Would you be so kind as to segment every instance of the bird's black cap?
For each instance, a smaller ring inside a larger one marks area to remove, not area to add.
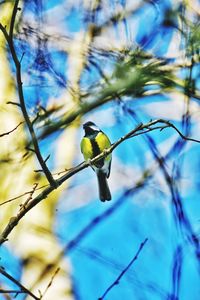
[[[95,127],[97,126],[93,123],[94,122],[89,121],[85,123],[84,122],[83,127],[84,129],[88,127],[96,126]]]
[[[87,122],[83,124],[83,129],[85,130],[86,134],[92,134],[100,131],[100,130],[96,125],[96,124],[90,121]]]

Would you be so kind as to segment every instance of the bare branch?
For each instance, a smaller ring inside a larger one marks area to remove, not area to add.
[[[0,289],[0,294],[14,294],[18,295],[19,294],[23,294],[27,292],[20,290],[12,290]]]
[[[47,162],[49,160],[50,156],[50,154],[46,157],[45,162]]]
[[[14,39],[13,38],[13,33],[15,21],[17,13],[18,8],[19,0],[15,0],[13,11],[11,19],[9,34],[10,40]]]
[[[32,194],[33,190],[29,190],[31,191],[28,191],[22,194],[15,197],[9,199],[1,203],[0,202],[0,206],[1,206],[16,200],[30,194]],[[35,189],[35,191],[41,190],[42,189],[48,186],[48,184],[44,185]]]
[[[0,137],[4,137],[2,136],[8,135],[16,130],[20,125],[24,123],[25,122],[20,122],[15,128],[5,133],[1,134],[0,133]]]
[[[120,280],[125,274],[132,265],[137,259],[144,246],[148,240],[147,237],[140,245],[140,246],[137,252],[134,256],[132,260],[130,262],[125,268],[119,275],[114,282],[110,285],[102,296],[97,300],[101,300],[105,299],[105,297],[109,292],[110,290],[114,288],[114,286],[119,284]]]
[[[140,179],[136,182],[134,186],[127,189],[120,195],[116,201],[112,203],[112,205],[107,208],[106,209],[106,210],[102,212],[93,218],[73,237],[64,245],[63,249],[59,252],[55,258],[51,263],[52,264],[48,264],[42,269],[40,274],[37,279],[34,283],[32,287],[32,288],[36,286],[39,281],[43,278],[58,265],[61,259],[67,254],[71,253],[84,239],[85,238],[95,230],[95,228],[101,224],[109,218],[126,203],[123,199],[131,195],[132,197],[146,185],[148,181],[152,176],[152,173],[154,173],[154,168],[152,169],[147,169],[142,175]]]
[[[37,158],[45,174],[47,179],[51,185],[55,188],[57,187],[56,182],[54,179],[43,158],[40,151],[37,138],[31,121],[29,118],[25,103],[24,95],[22,85],[23,85],[21,75],[21,64],[17,56],[13,40],[13,34],[14,24],[18,8],[18,6],[19,0],[16,0],[14,6],[11,21],[9,35],[5,27],[0,23],[0,29],[4,35],[5,38],[8,44],[12,57],[14,63],[16,68],[16,78],[18,90],[20,106],[27,126],[30,134]]]
[[[161,120],[164,121],[167,125],[168,123],[170,128],[171,126],[181,137],[183,139],[187,141],[190,141],[200,143],[200,140],[199,140],[185,136],[179,131],[181,130],[178,130],[176,126],[175,126],[171,123],[167,121]]]
[[[25,206],[26,208],[26,206],[32,199],[32,197],[34,193],[35,192],[38,185],[38,183],[35,183],[33,186],[33,188],[31,192],[30,190],[29,196],[24,203],[20,205],[20,209],[23,209]]]
[[[31,152],[36,153],[35,151],[36,150],[29,147],[26,147],[26,151],[27,150]]]
[[[22,208],[16,216],[11,218],[9,222],[4,230],[0,236],[0,245],[6,241],[8,236],[21,219],[35,206],[43,200],[48,197],[49,194],[56,188],[60,186],[68,179],[77,173],[99,160],[111,153],[114,149],[127,139],[152,131],[159,129],[161,130],[167,127],[171,127],[176,130],[179,134],[184,140],[196,142],[200,143],[200,141],[195,139],[184,136],[173,124],[168,121],[161,119],[151,121],[146,124],[141,124],[121,138],[110,147],[94,158],[89,162],[84,162],[75,167],[60,177],[56,181],[56,187],[50,185],[37,196],[30,201],[26,206]],[[163,126],[153,126],[160,123],[165,125]]]
[[[139,125],[134,129],[122,137],[116,142],[108,149],[107,148],[105,152],[108,154],[112,152],[116,147],[126,140],[145,133],[158,129],[163,130],[163,129],[171,127],[176,130],[176,132],[180,135],[182,139],[195,142],[200,143],[200,140],[199,140],[184,136],[177,128],[178,127],[174,126],[171,122],[161,119],[157,119],[159,120],[150,121],[150,122],[146,124],[142,124],[142,123]],[[166,124],[165,126],[151,127],[152,126],[157,124],[160,123]]]
[[[40,300],[42,299],[48,290],[51,286],[55,277],[58,273],[60,270],[60,268],[57,268],[54,273],[50,280],[50,281],[47,286],[44,292],[40,297]]]
[[[38,300],[40,299],[36,296],[30,291],[25,287],[17,280],[12,276],[8,273],[6,272],[4,268],[0,266],[0,273],[14,283],[25,293],[30,295],[33,299]]]
[[[19,103],[11,101],[7,101],[9,102],[6,102],[6,104],[10,104],[15,105],[21,107],[21,105]]]

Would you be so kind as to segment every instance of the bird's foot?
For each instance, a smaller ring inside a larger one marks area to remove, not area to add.
[[[91,159],[88,159],[87,162],[90,167],[92,167]]]
[[[104,149],[103,152],[104,156],[105,155],[111,154],[110,153],[109,149]]]

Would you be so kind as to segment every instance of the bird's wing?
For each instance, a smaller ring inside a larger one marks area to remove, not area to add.
[[[93,151],[91,142],[89,138],[85,137],[84,137],[81,142],[81,151],[83,154],[85,160],[91,159],[93,156]]]
[[[99,132],[96,137],[97,138],[95,138],[97,142],[101,152],[103,152],[103,150],[110,147],[111,145],[111,143],[109,139],[106,134],[102,133],[104,132]]]
[[[101,152],[105,149],[109,148],[111,145],[111,143],[109,139],[106,134],[102,133],[104,132],[99,132],[96,138],[99,147]],[[107,156],[106,157],[104,161],[104,165],[103,168],[107,178],[109,177],[110,173],[111,163],[112,155],[110,154]]]

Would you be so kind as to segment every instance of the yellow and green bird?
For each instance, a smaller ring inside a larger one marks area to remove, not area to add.
[[[86,161],[91,159],[95,157],[111,146],[111,143],[109,139],[106,134],[99,129],[93,122],[90,121],[83,124],[83,128],[85,132],[85,134],[81,142],[81,151],[83,154],[84,158]],[[108,178],[110,174],[111,162],[112,157],[111,154],[110,154],[105,157],[101,159],[96,162],[91,166],[97,175],[99,191],[99,197],[101,201],[111,200],[111,195],[107,181],[107,177]]]

